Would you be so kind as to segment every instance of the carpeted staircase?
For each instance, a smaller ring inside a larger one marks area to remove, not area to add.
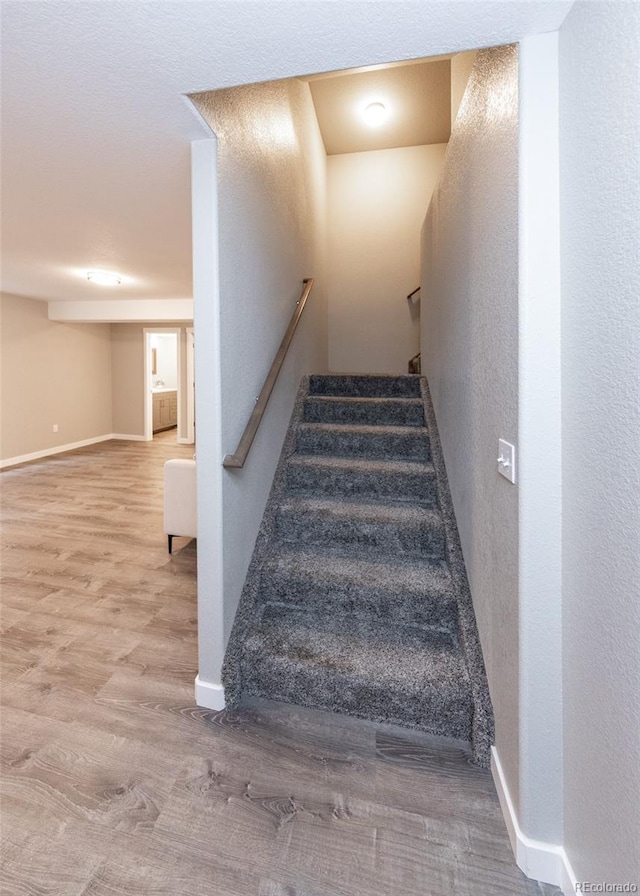
[[[253,695],[416,728],[435,734],[471,741],[476,763],[487,766],[493,734],[493,720],[481,651],[433,411],[425,380],[417,376],[310,376],[302,382],[227,649],[223,673],[227,705],[236,705],[243,695]]]

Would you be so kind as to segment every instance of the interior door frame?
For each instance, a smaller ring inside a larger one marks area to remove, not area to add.
[[[182,429],[181,425],[182,419],[182,403],[183,381],[181,346],[181,327],[143,327],[144,353],[144,441],[151,441],[153,437],[153,406],[151,390],[151,366],[152,362],[151,349],[151,336],[155,334],[175,334],[177,347],[177,441],[181,442]]]
[[[194,326],[186,327],[186,410],[186,429],[185,438],[180,440],[187,444],[193,444],[195,440],[195,336]]]

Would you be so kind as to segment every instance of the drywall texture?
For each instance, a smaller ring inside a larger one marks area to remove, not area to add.
[[[330,156],[327,161],[328,183],[328,254],[329,368],[334,372],[406,374],[408,361],[419,351],[420,337],[419,326],[420,304],[407,301],[406,296],[420,284],[420,228],[442,165],[446,143]]]
[[[423,371],[430,384],[484,654],[496,723],[496,741],[511,794],[518,800],[518,489],[497,473],[498,438],[518,444],[518,80],[516,48],[507,47],[479,52],[450,140],[440,181],[435,190],[422,232],[423,259],[421,317]]]
[[[0,335],[1,349],[1,393],[2,423],[0,459],[4,460],[106,435],[112,432],[110,330],[109,324],[64,324],[47,320],[47,303],[3,293],[1,297]],[[51,431],[54,424],[59,425],[58,433]]]
[[[638,603],[640,524],[640,305],[639,248],[640,170],[638,157],[640,9],[637,4],[577,2],[560,32],[560,106],[562,277],[563,497],[563,613],[565,812],[565,848],[578,880],[640,883],[640,715],[640,607]]]
[[[451,93],[450,104],[451,126],[453,128],[475,61],[477,54],[477,50],[472,50],[454,55],[451,60]]]
[[[191,98],[215,133],[218,141],[218,198],[222,440],[226,453],[234,452],[301,293],[305,276],[317,279],[245,467],[240,471],[223,472],[224,631],[228,638],[301,375],[326,370],[326,305],[323,272],[326,206],[326,159],[314,112],[308,84],[293,80],[236,88]],[[222,656],[210,659],[209,668],[221,665]]]
[[[167,328],[180,328],[181,375],[182,384],[180,410],[181,418],[177,435],[181,437],[186,434],[186,328],[193,325],[188,321],[168,324],[164,322],[126,323],[111,324],[112,397],[113,419],[113,433],[121,435],[132,435],[144,437],[145,431],[144,402],[144,330],[160,329]]]

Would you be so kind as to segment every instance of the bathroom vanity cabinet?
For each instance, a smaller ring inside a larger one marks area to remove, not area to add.
[[[162,390],[153,392],[153,422],[152,427],[154,432],[177,426],[177,390]]]

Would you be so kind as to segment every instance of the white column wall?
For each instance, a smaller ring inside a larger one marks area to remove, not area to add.
[[[519,865],[531,876],[557,883],[560,867],[553,846],[562,843],[562,686],[561,493],[560,242],[559,238],[558,103],[557,33],[523,39],[519,51],[519,223],[518,232],[519,430],[520,452],[519,497],[519,609],[520,779],[517,821],[526,840],[540,841],[540,848],[520,841],[517,852]]]
[[[199,494],[214,494],[221,503],[215,511],[216,522],[205,508],[199,509],[210,546],[200,549],[199,606],[204,625],[201,637],[200,681],[219,686],[221,664],[297,390],[302,374],[326,370],[326,308],[324,274],[326,159],[307,83],[293,80],[231,89],[193,98],[197,108],[218,136],[217,169],[217,219],[218,241],[217,285],[213,273],[207,295],[196,295],[197,426]],[[222,470],[223,455],[234,452],[300,295],[305,276],[317,279],[244,469],[235,471]],[[201,338],[201,326],[215,328],[219,366],[203,375],[216,395],[202,393],[201,371],[206,362],[200,347],[210,341],[211,333]],[[219,410],[215,431],[206,429],[211,445],[202,450],[201,420],[212,416],[202,403],[212,401]],[[204,311],[197,303],[209,305]]]
[[[640,551],[640,163],[638,153],[640,142],[640,7],[633,3],[597,3],[577,2],[560,31],[560,137],[562,269],[563,497],[563,634],[565,850],[570,870],[566,892],[573,880],[640,885]]]

